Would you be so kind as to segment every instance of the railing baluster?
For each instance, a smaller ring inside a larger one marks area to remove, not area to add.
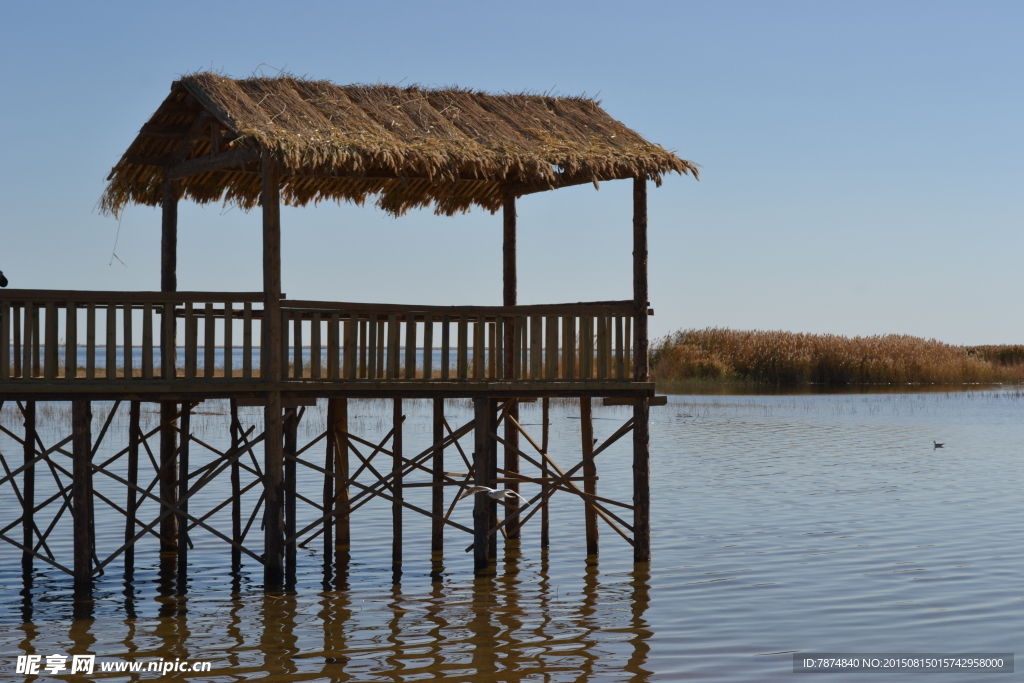
[[[564,366],[564,376],[571,381],[577,377],[577,335],[576,318],[573,314],[565,317],[564,322],[565,331],[563,337],[563,344],[565,357]]]
[[[90,380],[95,379],[96,361],[96,308],[94,304],[90,303],[86,307],[86,379]]]
[[[223,377],[230,380],[234,377],[233,356],[233,304],[230,302],[225,302],[223,310]]]
[[[321,379],[321,316],[320,312],[314,312],[311,319],[310,340],[311,353],[310,356],[310,375],[311,379]]]
[[[468,360],[467,356],[468,352],[468,320],[466,315],[460,315],[457,330],[457,379],[464,380],[468,378]]]
[[[525,334],[526,318],[521,316],[514,317],[514,348],[509,350],[513,355],[513,379],[518,380],[523,378],[523,353],[522,355],[523,342]]]
[[[415,379],[416,373],[417,328],[414,313],[410,311],[406,315],[405,356],[405,378],[409,380]]]
[[[625,372],[623,350],[623,318],[620,316],[614,316],[615,336],[615,378],[620,380],[625,378]]]
[[[367,373],[367,378],[372,380],[377,378],[378,358],[377,352],[378,332],[378,323],[376,315],[370,315],[368,322],[368,331],[367,354],[368,358]]]
[[[153,379],[154,373],[153,328],[153,306],[149,303],[145,303],[142,309],[142,378],[148,380]]]
[[[632,335],[631,331],[632,323],[632,318],[627,315],[624,319],[624,356],[626,372],[624,379],[632,379],[633,367],[631,351],[632,345]]]
[[[387,345],[386,338],[386,317],[377,319],[377,334],[378,342],[376,350],[377,355],[376,366],[378,369],[378,377],[383,379],[386,375],[385,366],[385,350]]]
[[[608,339],[607,330],[607,322],[605,316],[597,316],[597,379],[605,379],[607,376],[607,360],[606,347]]]
[[[106,305],[106,327],[105,350],[105,378],[109,380],[117,378],[117,363],[116,358],[117,354],[116,335],[117,308],[115,304],[111,303]]]
[[[40,331],[40,308],[34,305],[32,313],[32,377],[40,377],[41,373],[40,354],[40,349],[42,342]]]
[[[542,318],[539,316],[532,316],[530,320],[530,363],[529,363],[531,379],[537,380],[542,378]]]
[[[558,379],[559,354],[558,353],[558,324],[559,318],[550,316],[545,319],[545,328],[547,341],[546,358],[546,379],[553,380]]]
[[[392,380],[399,379],[400,363],[400,319],[398,315],[394,314],[388,316],[387,321],[388,326],[387,330],[388,334],[386,368],[387,366],[387,373],[386,378]]]
[[[24,308],[23,357],[23,377],[28,378],[33,377],[32,366],[32,349],[34,345],[32,334],[33,329],[32,320],[35,308],[33,302],[27,301]]]
[[[498,340],[495,336],[496,331],[495,326],[499,318],[495,318],[496,323],[487,323],[487,376],[491,379],[497,379],[498,365]]]
[[[427,382],[433,378],[433,331],[434,325],[432,313],[427,312],[424,316],[424,332],[423,355],[423,374],[422,379]]]
[[[8,301],[0,302],[0,380],[5,380],[10,379],[11,374],[10,361],[10,333],[12,308]]]
[[[349,351],[347,341],[347,337],[349,325],[347,321],[343,324],[339,313],[331,313],[327,321],[327,378],[334,380],[347,375],[347,373],[341,374],[341,350],[342,346],[339,337],[343,331],[346,337],[344,360],[346,368],[349,361]]]
[[[124,378],[129,380],[133,378],[134,374],[133,351],[133,319],[133,309],[131,303],[125,303],[123,311],[123,343],[122,348],[123,354]]]
[[[52,302],[48,302],[45,306],[45,323],[44,332],[45,336],[44,359],[44,377],[47,379],[56,379],[58,375],[57,370],[59,354],[58,353],[58,341],[57,312],[56,303]]]
[[[65,368],[64,375],[66,379],[73,379],[77,377],[78,344],[77,339],[77,327],[78,307],[75,302],[67,302],[65,306]]]
[[[442,346],[440,362],[441,364],[440,370],[441,380],[449,380],[450,374],[450,328],[451,320],[449,315],[443,315],[441,326],[442,336]]]
[[[581,370],[580,379],[587,380],[593,379],[594,325],[594,320],[592,316],[585,316],[581,318],[580,342]]]
[[[253,367],[253,350],[252,341],[253,335],[252,326],[252,304],[249,302],[245,302],[243,309],[242,342],[243,346],[242,351],[242,378],[251,380]]]
[[[504,346],[505,339],[504,338],[505,318],[500,315],[495,315],[495,370],[494,379],[508,379],[504,377],[504,355],[505,351]]]
[[[303,321],[304,313],[301,311],[296,311],[292,313],[293,319],[293,375],[296,379],[304,377],[303,349]]]
[[[161,328],[161,375],[163,380],[172,380],[177,378],[177,371],[176,302],[170,301],[164,303],[162,307]]]
[[[23,346],[22,337],[22,316],[23,308],[16,305],[12,305],[10,310],[11,318],[12,342],[11,352],[13,368],[13,376],[19,378],[23,378],[23,362],[21,350]]]
[[[359,365],[361,357],[364,364],[366,357],[366,348],[365,339],[361,350],[359,344],[359,335],[361,330],[365,335],[366,328],[365,321],[360,321],[358,313],[352,311],[344,322],[344,363],[345,371],[342,376],[347,379],[353,380],[361,377],[365,378],[366,372],[365,364],[361,371]]]
[[[475,323],[474,332],[473,357],[473,373],[474,379],[479,380],[484,379],[486,349],[485,344],[486,320],[485,316],[480,315]]]
[[[353,320],[358,321],[359,328],[358,349],[359,360],[358,371],[358,377],[364,379],[368,377],[368,351],[369,345],[368,338],[368,320],[358,320],[358,314],[353,313]]]
[[[197,371],[198,354],[197,350],[198,338],[197,320],[194,315],[192,302],[186,302],[184,309],[185,343],[185,377],[191,379],[196,377]]]

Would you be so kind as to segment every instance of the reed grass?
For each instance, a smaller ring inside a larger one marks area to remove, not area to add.
[[[754,331],[708,328],[680,330],[652,343],[652,373],[658,381],[744,382],[780,386],[823,385],[1016,383],[1024,381],[1024,345],[980,346],[957,346],[907,335],[887,335],[850,338],[838,335],[821,335],[775,331]]]

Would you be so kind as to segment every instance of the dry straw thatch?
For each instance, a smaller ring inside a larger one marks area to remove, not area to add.
[[[583,97],[557,97],[523,94],[496,95],[455,88],[433,89],[379,85],[338,85],[288,76],[234,79],[205,71],[183,76],[113,169],[100,205],[105,212],[116,214],[128,203],[160,205],[165,170],[170,164],[252,146],[281,164],[281,201],[295,207],[328,199],[360,203],[375,195],[378,206],[398,216],[411,208],[433,205],[437,214],[451,215],[478,205],[493,212],[500,208],[506,188],[519,195],[571,185],[644,176],[659,184],[664,173],[699,174],[696,165],[647,140],[611,117],[593,100]],[[250,160],[234,167],[192,175],[179,181],[179,195],[200,203],[223,201],[249,209],[259,204],[261,188],[258,161]]]

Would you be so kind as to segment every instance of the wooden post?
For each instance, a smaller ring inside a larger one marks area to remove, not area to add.
[[[503,207],[503,306],[517,306],[517,230],[516,197],[511,191],[505,190]],[[520,469],[519,456],[520,434],[510,419],[504,422],[504,469],[510,473],[518,473]],[[503,327],[504,334],[503,377],[507,379],[513,377],[513,371],[515,340],[514,318],[506,318]],[[514,497],[506,501],[510,504],[505,516],[510,520],[506,525],[507,539],[517,539],[521,537],[519,518],[515,513],[519,506],[519,499]],[[506,414],[513,419],[517,424],[520,420],[519,405],[514,399]],[[520,488],[514,476],[510,476],[506,487],[518,493]]]
[[[585,462],[582,469],[584,478],[584,492],[596,495],[596,467],[593,459],[589,459],[593,453],[594,440],[593,434],[591,397],[580,397],[582,456]],[[598,555],[598,531],[596,510],[590,501],[585,499],[584,503],[585,511],[585,524],[587,556]]]
[[[30,571],[33,563],[33,558],[30,552],[34,544],[34,538],[35,464],[30,464],[36,456],[35,450],[36,442],[36,401],[26,401],[24,415],[25,438],[23,452],[25,468],[23,472],[23,545],[25,549],[22,556],[22,563],[24,571]]]
[[[240,467],[238,458],[231,464],[231,483],[232,503],[231,507],[232,523],[232,539],[237,543],[241,542],[242,523],[241,518],[241,500]],[[231,452],[236,454],[240,444],[240,423],[238,419],[237,401],[230,399],[230,418]],[[237,576],[241,568],[241,550],[233,544],[232,549],[232,573]]]
[[[276,385],[283,380],[283,323],[280,311],[281,277],[280,191],[278,167],[264,149],[262,167],[263,254],[264,296],[263,339],[261,351],[261,368],[265,383]],[[270,389],[265,410],[264,475],[265,494],[264,509],[264,590],[280,590],[283,586],[284,570],[283,445],[283,431],[280,390]]]
[[[331,441],[337,443],[332,453],[334,455],[332,485],[334,504],[338,510],[345,510],[344,514],[337,515],[333,521],[335,538],[333,547],[329,552],[325,544],[325,553],[333,552],[339,565],[345,562],[351,549],[350,518],[347,511],[349,504],[349,442],[347,434],[348,430],[348,398],[329,398],[328,406],[331,434]]]
[[[137,492],[135,488],[138,482],[138,465],[140,438],[140,420],[141,402],[133,399],[130,403],[129,412],[129,443],[127,469],[127,479],[131,485],[127,487],[127,493],[125,531],[125,541],[124,564],[126,576],[132,576],[134,568],[134,556],[135,544],[132,540],[136,532]]]
[[[634,180],[633,251],[634,291],[634,382],[649,382],[648,347],[648,255],[646,178],[637,176]],[[647,397],[637,399],[634,409],[633,443],[634,513],[634,561],[647,562],[651,559],[650,507],[649,401]]]
[[[492,435],[496,430],[498,412],[496,399],[488,399],[488,428],[486,432],[487,446],[487,486],[493,489],[497,489],[498,442]],[[499,523],[498,514],[498,501],[487,496],[483,496],[487,503],[490,523],[492,527]],[[488,540],[489,544],[488,556],[493,563],[497,557],[497,542],[498,534],[489,534]]]
[[[192,403],[186,401],[182,405],[179,454],[178,461],[178,501],[180,512],[177,513],[178,520],[177,575],[178,593],[183,596],[187,591],[188,531],[188,522],[186,515],[188,508],[188,479],[190,464],[190,423]]]
[[[544,397],[542,400],[542,438],[541,449],[546,456],[549,446],[549,426],[550,398]],[[549,515],[548,498],[544,497],[541,503],[541,548],[545,549],[549,547]],[[547,457],[543,457],[541,462],[542,466],[541,475],[545,481],[550,475]],[[546,491],[547,487],[546,483],[542,485],[542,493]]]
[[[474,485],[488,486],[487,474],[489,455],[490,407],[488,398],[476,397],[474,401],[474,433],[475,439],[473,457]],[[490,547],[488,536],[491,520],[487,496],[475,493],[473,514],[474,526],[474,570],[477,575],[488,573],[490,566]]]
[[[444,439],[444,399],[436,397],[433,401],[433,442],[435,446],[432,462],[432,505],[431,510],[434,517],[432,521],[431,552],[434,559],[439,559],[443,553],[444,540],[443,535],[444,525],[443,521],[444,511],[444,448],[436,445]]]
[[[402,399],[394,398],[393,423],[394,433],[392,443],[393,458],[392,469],[393,502],[392,506],[393,524],[393,549],[392,570],[396,577],[401,573],[402,557],[402,539],[403,485],[402,476],[403,472],[402,413]]]
[[[161,251],[161,292],[177,292],[176,266],[177,258],[177,232],[178,190],[176,181],[165,180],[163,184]],[[169,504],[175,504],[177,500],[177,436],[173,419],[178,410],[175,402],[161,402],[160,459],[160,500]],[[162,379],[166,380],[174,378],[176,362],[176,328],[173,303],[165,305],[162,317],[161,351]],[[169,514],[160,522],[161,553],[171,553],[177,550],[178,522],[177,515]],[[93,361],[90,352],[87,362],[87,371]],[[93,310],[90,306],[89,311],[90,316]]]
[[[92,589],[92,558],[95,544],[92,514],[92,474],[91,405],[89,401],[73,400],[72,405],[73,451],[73,472],[74,476],[72,484],[74,531],[74,598],[88,598]]]
[[[286,544],[285,549],[286,588],[290,590],[294,588],[296,574],[297,546],[294,537],[297,527],[295,516],[296,515],[297,471],[295,459],[298,446],[297,440],[298,418],[295,408],[288,412],[283,424],[284,435],[285,529]]]

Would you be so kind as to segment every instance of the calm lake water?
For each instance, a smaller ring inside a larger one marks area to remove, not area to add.
[[[182,680],[367,681],[451,680],[456,681],[772,681],[792,678],[792,652],[1013,652],[1024,640],[1024,463],[1024,400],[1018,390],[955,393],[785,396],[671,396],[666,407],[652,408],[653,563],[634,569],[630,546],[602,525],[600,560],[587,563],[581,503],[567,494],[553,499],[550,550],[539,549],[539,514],[528,523],[520,549],[499,546],[497,575],[474,580],[467,534],[449,530],[441,578],[431,580],[429,520],[407,510],[402,583],[392,583],[390,503],[380,500],[354,513],[352,557],[341,589],[324,586],[320,538],[302,552],[296,593],[265,596],[259,588],[263,569],[251,560],[232,578],[228,546],[210,534],[195,530],[187,597],[174,597],[161,582],[155,539],[145,539],[137,554],[134,580],[126,585],[120,559],[113,561],[99,582],[91,619],[73,619],[69,577],[37,561],[30,591],[23,589],[19,551],[0,542],[0,680],[24,680],[13,673],[16,654],[95,653],[99,660],[209,660],[212,673],[176,676]],[[627,437],[599,456],[599,495],[629,501],[631,494],[630,441]],[[580,439],[578,408],[568,401],[552,407],[551,454],[563,466],[576,462]],[[389,429],[389,402],[353,402],[351,430],[372,440]],[[226,401],[202,403],[193,421],[196,437],[222,448],[226,439]],[[406,400],[405,451],[418,452],[430,443],[430,403]],[[120,546],[124,518],[97,503],[98,551],[102,557]],[[68,432],[69,416],[40,403],[41,439],[49,446]],[[629,418],[630,409],[597,407],[594,432],[602,440]],[[210,510],[226,497],[227,476],[192,500],[191,512]],[[113,455],[123,442],[128,413],[123,407],[97,457]],[[70,565],[70,519],[63,519],[54,532],[53,551]],[[304,414],[302,440],[314,438],[326,421],[323,405]],[[453,427],[471,419],[469,402],[450,402],[446,413]],[[307,469],[300,488],[316,501],[322,488],[321,476]],[[539,435],[540,404],[526,404],[521,419]],[[123,505],[124,488],[98,477],[97,489]],[[39,469],[36,500],[55,492],[48,470]],[[21,447],[4,435],[0,447],[9,462],[20,463]],[[17,515],[10,487],[0,495],[3,521]],[[429,508],[429,488],[408,489],[406,500]],[[471,504],[461,504],[452,518],[471,527]],[[447,470],[466,471],[453,448],[446,453]],[[3,425],[21,430],[9,403],[3,407]],[[992,674],[954,674],[941,680],[992,680]],[[261,408],[242,409],[243,424],[258,424]],[[231,529],[226,510],[209,518],[221,531]],[[94,435],[110,407],[95,404]],[[144,454],[139,467],[147,484],[153,470]],[[211,459],[195,446],[191,460],[198,466]],[[125,674],[97,674],[93,679],[130,680]],[[144,422],[156,423],[151,404],[144,404]],[[131,680],[176,679],[143,672]],[[250,540],[261,546],[258,518]],[[903,673],[898,681],[935,678]],[[246,496],[247,511],[259,495],[255,489]],[[321,443],[306,454],[323,460]],[[826,673],[812,680],[850,680]],[[313,520],[316,510],[304,505],[301,513]],[[1019,672],[995,680],[1022,680]]]

